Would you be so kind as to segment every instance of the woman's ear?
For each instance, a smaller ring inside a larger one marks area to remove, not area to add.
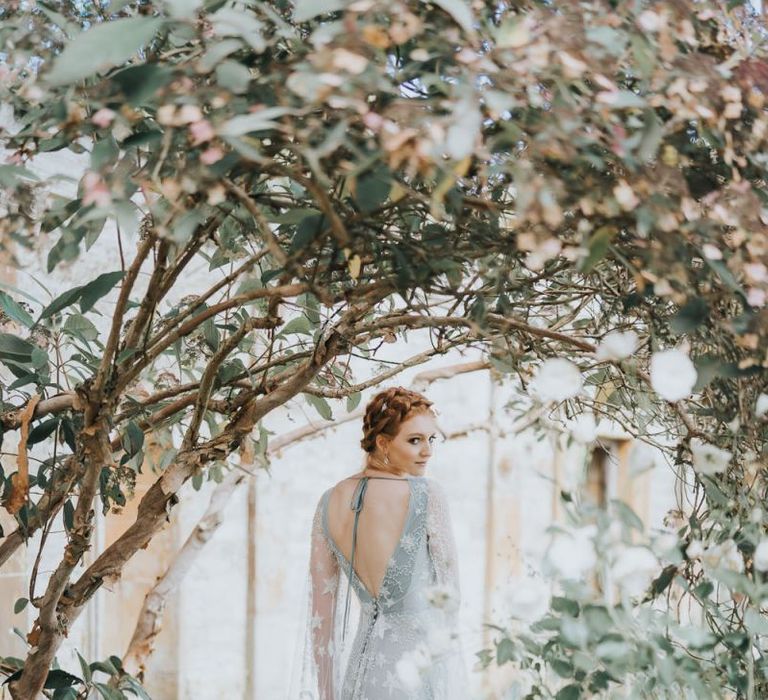
[[[382,453],[386,453],[389,446],[389,437],[380,433],[376,435],[375,441],[377,450]]]

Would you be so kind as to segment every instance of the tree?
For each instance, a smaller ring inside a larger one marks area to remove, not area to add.
[[[170,513],[182,483],[219,467],[254,434],[266,414],[301,394],[326,418],[330,399],[348,398],[350,408],[382,375],[359,382],[348,370],[352,354],[373,358],[378,345],[418,328],[431,329],[435,354],[470,345],[481,346],[496,370],[516,376],[535,401],[569,418],[586,410],[615,417],[640,439],[657,444],[648,426],[665,431],[669,455],[691,482],[694,501],[678,531],[680,560],[653,582],[651,602],[677,581],[700,604],[723,646],[687,647],[676,669],[700,657],[721,687],[754,693],[767,682],[762,655],[750,661],[764,583],[753,558],[766,526],[750,516],[764,496],[767,251],[765,216],[766,69],[761,57],[762,32],[742,8],[712,9],[682,0],[662,5],[615,2],[466,4],[460,0],[427,4],[298,0],[297,4],[170,0],[4,7],[1,31],[10,56],[0,68],[4,101],[11,105],[19,128],[3,135],[11,160],[0,168],[8,208],[0,229],[7,251],[43,247],[56,235],[47,257],[48,273],[77,262],[100,236],[111,236],[120,268],[30,307],[13,289],[2,293],[3,310],[16,326],[0,335],[0,361],[16,377],[3,394],[2,430],[20,430],[18,470],[5,478],[3,502],[19,524],[0,544],[0,561],[63,512],[69,542],[43,592],[31,598],[40,615],[28,638],[31,650],[10,686],[15,699],[39,694],[63,635],[99,587],[153,537]],[[72,574],[90,543],[95,497],[107,508],[125,502],[147,434],[183,434],[141,505],[136,523],[77,578]],[[733,544],[746,575],[719,578],[737,597],[711,602],[707,573],[685,552],[692,541]],[[88,157],[75,194],[48,192],[26,164],[40,154],[66,150]],[[558,698],[608,687],[622,675],[598,656],[597,666],[572,671]],[[181,298],[185,272],[198,259],[208,260],[213,282]],[[31,475],[25,449],[45,440],[50,456]],[[106,294],[115,296],[115,309],[104,331],[93,321]],[[611,640],[609,625],[595,639]]]

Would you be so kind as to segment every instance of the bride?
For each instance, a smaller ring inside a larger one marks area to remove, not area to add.
[[[292,700],[467,700],[470,694],[458,633],[459,585],[456,553],[445,495],[437,482],[424,476],[438,428],[431,402],[421,394],[396,386],[377,394],[366,407],[361,445],[367,454],[364,469],[323,492],[316,509],[312,529],[306,629],[290,696]],[[355,620],[349,608],[353,602],[359,611]]]

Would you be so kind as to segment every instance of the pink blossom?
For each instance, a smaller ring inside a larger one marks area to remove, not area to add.
[[[765,290],[756,287],[752,287],[747,290],[747,300],[751,307],[762,307],[766,304],[767,295]]]
[[[375,112],[370,111],[363,115],[362,119],[364,124],[373,131],[378,131],[382,126],[384,121],[383,117],[379,114]]]
[[[203,151],[200,156],[200,160],[203,164],[208,165],[215,163],[223,158],[224,154],[223,149],[213,146],[215,147],[210,147]]]
[[[215,132],[210,122],[202,118],[201,120],[191,123],[189,129],[193,145],[197,145],[210,140],[215,137]]]
[[[114,111],[108,108],[102,108],[93,114],[91,120],[93,124],[100,128],[105,128],[109,126],[114,119],[116,115]]]
[[[108,207],[111,203],[111,193],[107,185],[99,174],[90,170],[84,175],[82,180],[83,192],[82,205],[87,206],[94,203],[97,207]]]

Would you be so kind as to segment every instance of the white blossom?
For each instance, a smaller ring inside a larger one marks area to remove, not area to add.
[[[756,402],[755,413],[755,418],[760,418],[768,412],[768,394],[762,392],[758,397]]]
[[[455,612],[459,606],[459,597],[456,589],[450,586],[440,584],[436,584],[426,589],[426,595],[429,603],[435,607],[443,609],[449,612]]]
[[[511,617],[528,622],[532,622],[545,612],[549,597],[547,587],[542,582],[527,578],[509,587],[509,594],[507,600],[508,612]]]
[[[593,413],[582,413],[571,419],[568,423],[568,429],[574,440],[579,443],[588,444],[594,441],[597,435],[597,425]]]
[[[626,211],[630,211],[634,209],[639,205],[640,201],[631,187],[625,180],[620,180],[619,184],[613,188],[613,194],[622,209]]]
[[[611,360],[616,361],[631,356],[637,347],[638,337],[635,332],[630,330],[625,332],[619,331],[612,331],[605,336],[597,348],[595,354],[596,358],[601,361],[606,360]]]
[[[660,396],[668,401],[677,401],[689,397],[697,380],[697,372],[692,362],[686,353],[678,349],[670,349],[657,352],[652,355],[650,363],[650,375],[652,387]]]
[[[754,552],[753,559],[754,568],[760,571],[768,571],[768,539],[762,539],[759,543]]]
[[[427,633],[427,645],[432,656],[437,657],[442,655],[450,651],[452,640],[453,638],[448,627],[444,625],[432,625]]]
[[[705,566],[709,568],[723,569],[733,571],[738,573],[742,573],[744,569],[743,559],[735,542],[731,538],[720,544],[706,548],[701,558]]]
[[[560,51],[558,55],[559,60],[563,66],[565,76],[569,78],[579,78],[588,68],[587,64],[583,61],[564,51]]]
[[[704,552],[704,548],[701,541],[697,539],[693,539],[689,544],[686,549],[686,556],[691,560],[698,559],[702,556]]]
[[[659,562],[650,550],[645,547],[637,546],[631,546],[622,550],[611,567],[611,574],[618,585],[629,595],[638,595],[646,590],[652,579],[659,569]]]
[[[690,445],[693,458],[693,467],[698,473],[703,474],[710,475],[723,472],[727,468],[732,456],[731,452],[705,442],[697,438],[692,438]]]
[[[593,525],[588,525],[577,529],[571,532],[559,532],[553,537],[546,554],[546,559],[549,565],[562,577],[568,579],[578,579],[596,566],[597,560],[593,539],[597,528]]]
[[[554,401],[560,401],[575,397],[580,391],[583,385],[583,379],[580,371],[576,365],[570,361],[562,358],[551,358],[542,363],[536,376],[529,385],[531,391],[541,402]]]
[[[423,642],[413,649],[407,652],[397,661],[395,669],[400,680],[404,687],[408,690],[416,690],[421,684],[423,671],[429,668],[431,661],[431,656],[427,647]]]
[[[676,534],[669,532],[665,532],[656,537],[653,543],[653,551],[659,558],[668,560],[672,559],[679,560],[679,541]]]

